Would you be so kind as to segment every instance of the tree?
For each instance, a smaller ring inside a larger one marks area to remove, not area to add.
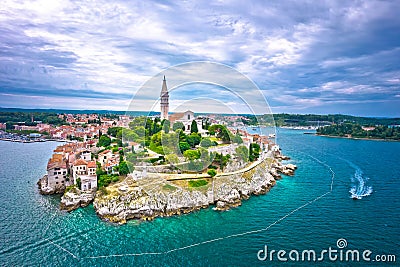
[[[230,142],[232,134],[229,131],[226,127],[226,126],[218,124],[214,124],[216,125],[211,125],[208,129],[210,135],[214,135],[217,134],[217,137],[221,139],[222,141],[226,143]]]
[[[249,157],[250,161],[254,161],[254,160],[258,159],[259,155],[261,150],[259,145],[256,143],[251,143],[249,149]]]
[[[80,188],[81,190],[81,180],[79,176],[76,180],[76,184],[79,190]]]
[[[122,129],[122,134],[124,141],[138,141],[139,139],[138,133],[137,135],[135,132],[135,131],[128,129]]]
[[[198,133],[198,128],[197,123],[194,119],[191,124],[191,133]]]
[[[119,133],[122,131],[122,127],[110,127],[109,129],[108,127],[107,134],[111,136],[116,137],[121,134]]]
[[[192,160],[190,161],[197,159],[201,158],[200,157],[200,155],[199,151],[195,150],[187,150],[183,153],[184,157],[188,160]]]
[[[214,158],[213,161],[215,163],[219,165],[221,170],[223,170],[226,166],[228,163],[231,157],[229,154],[225,155],[225,156],[219,153],[216,153]]]
[[[106,147],[110,145],[111,143],[111,138],[104,134],[105,135],[102,135],[99,139],[98,144],[97,142],[97,147]]]
[[[199,144],[201,140],[201,136],[196,133],[192,133],[186,137],[186,140],[187,142],[192,148]]]
[[[213,141],[212,141],[208,138],[203,138],[200,143],[200,146],[203,147],[207,148],[212,146],[214,145]]]
[[[168,120],[164,120],[162,126],[163,131],[167,134],[169,133],[170,127],[170,121]]]
[[[133,119],[129,124],[129,128],[132,129],[133,129],[140,126],[145,126],[146,124],[146,117],[142,116],[138,117],[133,118]]]
[[[246,146],[240,146],[235,149],[236,154],[235,155],[238,159],[244,162],[247,162],[249,159],[249,148],[248,150]]]
[[[180,150],[182,153],[185,152],[185,151],[190,149],[190,145],[186,142],[179,142],[179,146]]]
[[[123,161],[119,163],[119,174],[122,175],[128,175],[126,174],[130,173],[128,165],[125,161]]]
[[[184,130],[184,124],[181,122],[175,122],[173,125],[173,131],[177,131],[179,129]]]
[[[138,126],[133,129],[136,134],[140,137],[144,138],[145,136],[146,131],[144,126]]]
[[[207,171],[207,175],[208,174],[212,177],[214,177],[217,173],[215,169],[210,169]]]
[[[177,155],[175,154],[169,154],[165,156],[165,159],[171,164],[177,164],[179,161],[179,159]]]
[[[233,137],[232,140],[233,143],[242,144],[243,142],[242,138],[241,137],[237,132]]]

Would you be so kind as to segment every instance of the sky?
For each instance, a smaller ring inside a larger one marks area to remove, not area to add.
[[[13,1],[3,0],[0,6],[0,107],[75,109],[98,109],[125,110],[132,107],[141,110],[141,101],[146,99],[146,92],[161,90],[162,79],[153,89],[137,94],[146,82],[175,65],[190,62],[214,62],[232,68],[252,81],[259,89],[274,113],[306,113],[329,114],[337,113],[364,116],[400,117],[400,1],[371,0],[359,1],[227,1],[71,1],[65,0]],[[236,99],[227,97],[225,87],[200,84],[170,94],[173,110],[183,103],[189,103],[194,112],[212,112],[225,102],[234,103]],[[193,95],[200,99],[209,97],[215,101],[193,101]],[[168,84],[177,77],[169,75],[167,79]]]

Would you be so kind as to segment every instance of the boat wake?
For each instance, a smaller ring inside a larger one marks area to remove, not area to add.
[[[362,171],[359,167],[355,166],[355,172],[353,176],[351,178],[352,186],[349,192],[351,193],[351,198],[356,199],[361,199],[364,197],[371,195],[373,191],[372,187],[367,184],[369,179],[368,177],[364,177]]]

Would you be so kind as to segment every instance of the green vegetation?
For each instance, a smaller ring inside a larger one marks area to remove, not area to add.
[[[173,125],[173,131],[177,131],[178,129],[183,130],[184,130],[184,124],[181,122],[175,122]]]
[[[199,145],[201,141],[201,136],[197,133],[191,133],[190,135],[186,136],[186,142],[193,148],[197,145]]]
[[[163,190],[171,191],[175,191],[177,188],[169,184],[165,184],[164,186],[163,184]]]
[[[189,188],[190,187],[199,187],[204,186],[208,184],[208,181],[201,179],[199,180],[192,180],[188,181]]]
[[[195,160],[200,158],[200,154],[198,150],[186,150],[183,154],[183,155],[186,159],[187,160]]]
[[[236,154],[235,155],[238,159],[244,162],[248,162],[249,160],[249,149],[245,146],[240,146],[235,149]]]
[[[200,146],[206,148],[208,148],[215,145],[215,143],[213,141],[212,142],[210,138],[203,138],[200,143]]]
[[[261,151],[260,146],[256,143],[251,143],[249,147],[249,160],[253,162],[253,161],[257,160]]]
[[[213,164],[218,165],[221,171],[226,167],[231,157],[229,154],[225,155],[223,155],[219,153],[215,153],[214,156],[213,160]]]
[[[382,125],[378,126],[374,126],[363,128],[361,125],[353,123],[343,123],[341,124],[336,124],[329,126],[321,127],[317,129],[317,134],[322,135],[345,137],[364,138],[377,139],[400,140],[400,127],[386,126]]]
[[[119,176],[117,175],[100,175],[98,178],[98,187],[99,189],[103,187],[107,186],[111,183],[114,182],[118,182],[119,180]]]
[[[177,155],[175,154],[169,154],[165,156],[165,158],[168,162],[172,164],[175,164],[179,163],[179,159]]]
[[[195,120],[193,120],[191,124],[191,133],[198,133],[198,128],[197,124]]]
[[[121,161],[119,164],[119,174],[122,175],[126,175],[131,172],[130,171],[130,170],[127,162],[125,161]]]
[[[184,153],[185,151],[190,149],[190,145],[186,142],[179,142],[179,147],[181,152]]]
[[[76,185],[74,184],[67,186],[65,190],[65,192],[74,191],[77,189]]]
[[[58,117],[58,114],[50,112],[16,112],[4,111],[0,111],[0,123],[7,123],[7,129],[12,129],[14,124],[21,123],[28,126],[36,126],[37,124],[36,122],[32,122],[32,116],[35,121],[41,121],[42,123],[46,123],[56,125],[60,125],[67,124],[64,119]]]
[[[394,125],[400,125],[400,118],[380,118],[358,117],[346,115],[336,114],[323,115],[309,114],[284,114],[273,114],[273,118],[275,122],[276,126],[315,126],[329,124],[327,125],[346,123],[346,122],[358,124],[365,126],[370,125],[381,125],[385,126]],[[257,116],[251,115],[244,115],[242,121],[245,125],[272,125],[272,116],[270,114],[266,115]]]
[[[106,135],[101,135],[97,144],[97,147],[106,147],[110,145],[111,143],[111,138]]]
[[[169,133],[170,127],[170,121],[168,120],[164,120],[162,123],[162,130],[167,134]]]
[[[80,190],[81,186],[81,179],[78,177],[76,180],[76,184],[77,188],[79,188]]]
[[[218,139],[219,138],[225,143],[230,143],[233,137],[233,136],[227,128],[223,125],[215,124],[216,125],[211,125],[208,129],[210,135],[216,135]]]
[[[121,127],[110,127],[109,129],[108,127],[107,134],[113,137],[121,139],[122,135],[122,130],[125,128]]]
[[[36,130],[15,130],[7,129],[6,132],[11,133],[22,135],[28,135],[32,133],[40,133],[40,132]],[[40,134],[44,135],[44,133],[42,133]]]
[[[214,177],[217,173],[215,169],[210,169],[207,171],[207,175],[208,174],[212,177]]]

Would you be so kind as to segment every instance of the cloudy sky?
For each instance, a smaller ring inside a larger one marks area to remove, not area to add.
[[[193,61],[207,61],[220,63],[232,67],[250,78],[260,89],[274,112],[301,113],[339,113],[370,116],[400,116],[400,1],[225,1],[56,1],[11,1],[3,0],[0,6],[0,106],[4,107],[126,110],[133,96],[150,78],[171,66]],[[178,94],[171,94],[171,99],[178,103],[190,100],[196,87]],[[193,101],[193,110],[213,111],[213,105],[198,105]],[[223,90],[214,89],[213,94],[218,101],[224,97]]]

